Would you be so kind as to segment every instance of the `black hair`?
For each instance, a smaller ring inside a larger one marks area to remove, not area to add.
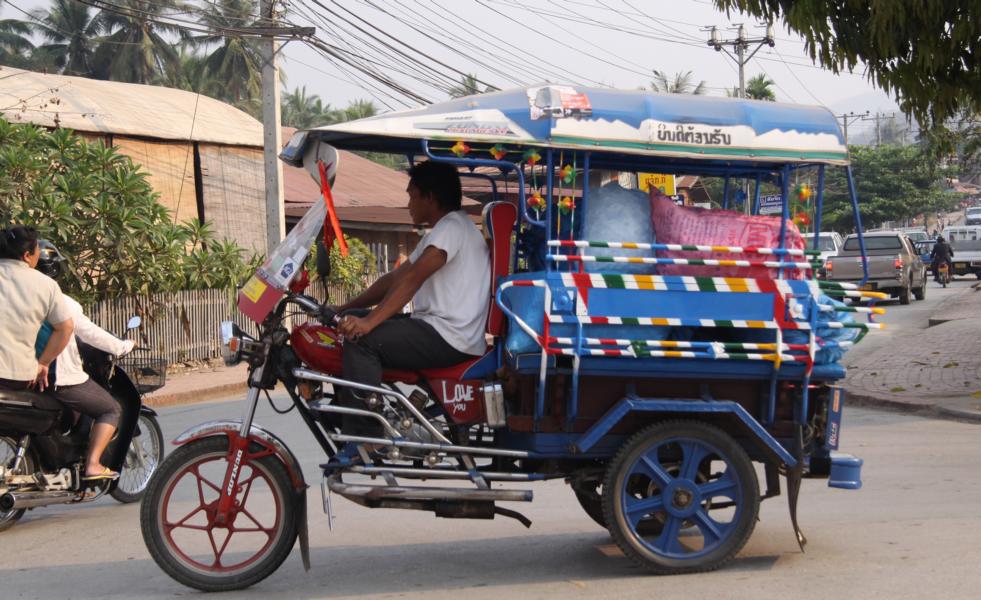
[[[32,227],[20,225],[13,225],[3,230],[2,234],[0,234],[0,258],[13,259],[21,260],[25,253],[33,253],[38,244],[38,233],[36,229]]]
[[[456,167],[450,164],[430,161],[424,161],[415,164],[409,170],[410,182],[424,195],[431,193],[442,210],[449,212],[461,209],[462,193],[460,177]]]

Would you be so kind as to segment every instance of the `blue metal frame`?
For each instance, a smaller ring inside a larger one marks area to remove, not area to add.
[[[720,414],[733,415],[756,436],[779,461],[789,467],[796,466],[797,460],[739,404],[731,401],[710,401],[674,399],[675,400],[648,399],[629,394],[612,408],[575,442],[574,449],[578,452],[587,452],[610,432],[616,424],[629,414],[635,412],[665,413],[701,415],[710,414]]]

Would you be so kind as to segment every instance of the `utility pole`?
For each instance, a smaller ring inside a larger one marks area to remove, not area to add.
[[[867,110],[863,113],[858,114],[851,112],[839,115],[835,115],[836,119],[840,119],[842,122],[845,146],[848,147],[848,127],[850,123],[869,115],[870,111]]]
[[[869,117],[862,117],[861,120],[875,121],[875,128],[876,142],[875,144],[877,147],[881,145],[881,121],[888,118],[894,118],[896,113],[891,113],[890,115],[882,114],[877,111],[876,115]]]
[[[738,97],[746,98],[744,67],[755,55],[763,45],[775,46],[772,23],[767,23],[766,28],[766,36],[759,38],[751,38],[747,37],[744,25],[740,23],[737,27],[737,38],[723,40],[719,38],[718,28],[714,25],[708,28],[709,34],[708,45],[718,51],[723,52],[737,63],[739,76]],[[735,55],[724,47],[731,46]],[[747,53],[755,43],[754,47],[747,57]]]
[[[280,83],[277,59],[279,43],[273,35],[263,35],[260,46],[263,63],[262,74],[262,105],[264,148],[264,157],[267,253],[271,252],[285,236],[285,216],[282,165],[277,157],[282,147],[281,126]],[[276,22],[276,6],[279,0],[260,0],[260,19],[272,28]]]

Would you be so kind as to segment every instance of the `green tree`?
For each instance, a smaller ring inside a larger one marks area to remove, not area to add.
[[[214,48],[204,60],[204,72],[208,77],[222,83],[220,98],[232,104],[261,97],[261,82],[262,60],[258,43],[255,39],[215,34],[190,38],[192,43],[203,48]],[[256,0],[217,0],[203,4],[199,19],[200,23],[211,30],[217,31],[252,26],[258,13]]]
[[[706,85],[705,81],[699,81],[696,85],[693,81],[693,75],[692,71],[683,72],[677,72],[672,79],[663,71],[654,70],[654,78],[650,84],[651,90],[662,93],[703,95],[706,90]]]
[[[28,66],[30,52],[34,49],[34,44],[30,41],[31,27],[29,23],[15,19],[0,19],[0,63],[18,67],[24,67]]]
[[[977,60],[981,53],[981,20],[977,3],[972,0],[913,2],[902,0],[884,0],[877,2],[858,2],[847,0],[714,0],[715,6],[727,12],[740,11],[762,20],[773,22],[783,18],[788,29],[802,36],[811,58],[835,72],[850,70],[863,63],[870,78],[885,90],[894,94],[905,112],[921,123],[941,126],[963,108],[974,114],[981,113],[981,69]]]
[[[775,101],[776,97],[771,87],[776,83],[765,74],[761,73],[749,79],[746,85],[746,97],[751,99],[769,101]]]
[[[342,114],[338,120],[341,121],[348,121],[375,116],[379,112],[377,107],[372,101],[364,99],[359,99],[350,102],[347,108],[344,109]]]
[[[177,0],[159,0],[152,2],[141,0],[116,0],[119,10],[102,10],[97,17],[103,22],[107,35],[101,39],[93,58],[95,78],[135,83],[147,84],[173,81],[180,64],[178,51],[172,37],[186,37],[185,30],[179,26],[161,23],[158,18],[185,7],[184,3]]]
[[[104,23],[102,18],[91,13],[89,7],[74,0],[53,0],[50,8],[35,10],[32,14],[35,20],[32,26],[39,35],[47,42],[36,49],[35,55],[43,61],[52,65],[64,74],[88,77],[94,73],[94,55],[99,36],[103,33]]]
[[[159,202],[144,172],[127,157],[100,142],[90,142],[66,129],[48,130],[31,125],[14,125],[0,118],[0,225],[17,222],[33,224],[65,253],[71,268],[62,284],[65,291],[83,301],[205,287],[230,288],[244,280],[257,258],[244,259],[244,251],[231,241],[214,239],[209,227],[193,222],[174,225],[171,213]]]
[[[337,122],[339,117],[329,104],[324,105],[318,95],[308,95],[305,86],[295,89],[291,92],[284,95],[282,101],[282,121],[283,125],[300,129],[304,129],[321,126]]]
[[[945,179],[952,174],[939,168],[929,152],[918,146],[883,145],[878,147],[864,146],[851,146],[849,150],[863,224],[867,228],[877,226],[888,221],[903,221],[918,215],[951,210],[961,197],[945,190]],[[842,169],[829,169],[826,181],[824,221],[826,229],[831,228],[841,231],[852,231],[854,222],[847,183]]]

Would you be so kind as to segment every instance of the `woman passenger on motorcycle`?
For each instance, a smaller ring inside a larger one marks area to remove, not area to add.
[[[45,390],[50,365],[68,344],[73,332],[73,322],[58,284],[52,279],[34,269],[40,257],[37,231],[31,227],[15,225],[0,231],[0,389],[23,390],[36,386],[40,390]],[[46,321],[51,324],[53,332],[39,356],[34,352],[38,328]]]
[[[68,295],[64,295],[64,302],[75,324],[74,335],[56,361],[56,375],[53,395],[62,404],[93,419],[93,424],[86,458],[85,477],[89,479],[114,479],[119,475],[101,463],[101,457],[116,431],[121,415],[121,406],[104,388],[94,382],[84,370],[75,337],[96,348],[116,356],[130,352],[135,345],[135,341],[119,339],[92,322],[84,313],[80,304]],[[56,281],[62,273],[64,259],[55,246],[44,240],[40,240],[41,254],[36,268]]]

